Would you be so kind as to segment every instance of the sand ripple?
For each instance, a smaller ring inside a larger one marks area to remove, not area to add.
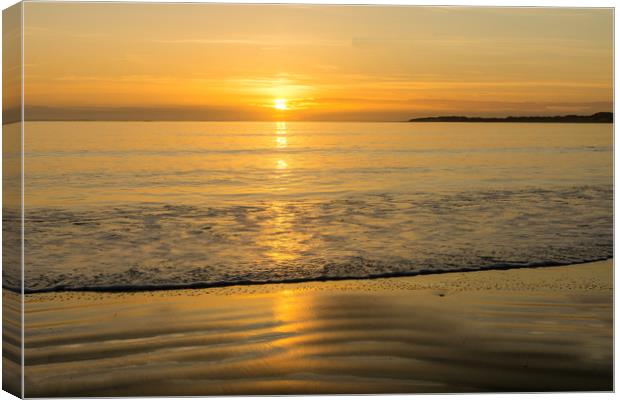
[[[127,294],[61,293],[29,296],[27,304],[26,377],[27,396],[196,395],[241,394],[426,392],[588,390],[611,390],[612,374],[611,287],[586,290],[560,284],[555,287],[505,288],[500,291],[472,285],[466,291],[467,281],[480,281],[527,282],[580,279],[586,276],[611,276],[611,262],[580,266],[533,270],[515,270],[458,274],[461,288],[438,276],[367,281],[332,282],[266,286],[261,289],[231,288]]]

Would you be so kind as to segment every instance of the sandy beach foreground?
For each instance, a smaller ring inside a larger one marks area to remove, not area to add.
[[[612,390],[612,260],[574,266],[442,274],[404,278],[229,287],[209,289],[129,293],[51,293],[26,296],[26,396],[208,395],[257,394],[529,391]]]

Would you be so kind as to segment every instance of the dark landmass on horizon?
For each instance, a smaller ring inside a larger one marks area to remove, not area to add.
[[[410,119],[408,122],[472,122],[517,123],[613,123],[613,112],[599,112],[591,115],[575,115],[553,116],[519,116],[497,117],[477,117],[455,116],[444,116],[417,118]]]
[[[24,106],[24,121],[140,121],[144,122],[157,121],[272,121],[281,119],[268,118],[263,110],[244,111],[241,115],[237,109],[218,107],[117,107],[113,108],[105,107],[85,107],[65,108],[38,106]],[[404,122],[480,122],[523,123],[527,122],[550,123],[613,123],[613,112],[599,112],[591,115],[539,116],[479,117],[453,116],[443,116],[414,118]],[[298,119],[286,119],[290,121],[393,122],[403,122],[403,116],[394,114],[390,117],[386,118],[385,112],[371,113],[366,112],[363,116],[357,113],[325,114],[305,115]],[[2,123],[8,124],[22,121],[22,109],[18,107],[10,107],[3,110]]]

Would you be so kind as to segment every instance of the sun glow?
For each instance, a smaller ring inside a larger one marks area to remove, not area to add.
[[[278,110],[287,110],[288,108],[286,99],[275,99],[274,101],[274,105],[273,107]]]

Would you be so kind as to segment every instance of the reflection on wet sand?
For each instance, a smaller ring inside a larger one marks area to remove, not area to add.
[[[27,396],[198,395],[246,394],[428,392],[612,390],[612,360],[611,261],[580,266],[468,273],[393,279],[237,287],[204,290],[113,294],[78,293],[33,295],[28,297],[26,350]],[[577,282],[595,289],[582,290]]]

